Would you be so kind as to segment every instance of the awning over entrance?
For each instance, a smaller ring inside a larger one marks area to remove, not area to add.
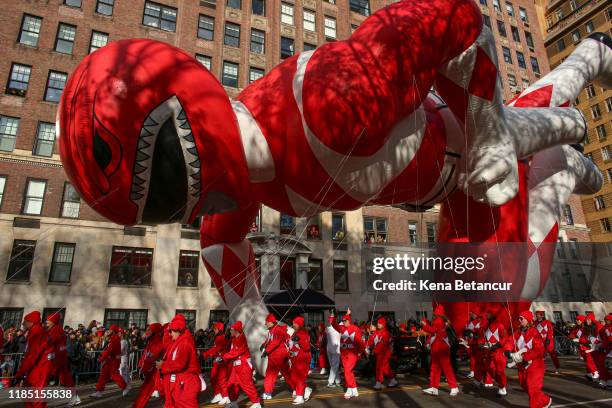
[[[310,289],[293,289],[266,295],[264,299],[266,306],[280,317],[285,316],[285,320],[304,313],[329,310],[335,307],[335,301],[321,293]]]

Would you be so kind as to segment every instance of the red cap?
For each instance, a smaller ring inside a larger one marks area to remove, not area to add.
[[[612,321],[612,313],[610,313],[606,315],[604,319],[604,320],[608,321]]]
[[[439,304],[439,305],[436,306],[434,310],[434,314],[439,316],[444,315],[445,315],[445,310],[443,306]]]
[[[322,321],[321,324],[320,322],[318,326],[321,330],[325,329],[325,325]]]
[[[522,312],[521,312],[519,316],[524,318],[525,319],[530,323],[533,323],[533,314],[531,311],[527,310]]]
[[[182,331],[186,329],[186,322],[183,315],[179,314],[172,319],[172,320],[169,325],[169,330],[178,331]]]
[[[402,324],[401,322],[398,326],[400,330],[405,330],[407,328],[407,324],[402,322]]]
[[[342,321],[346,321],[351,322],[351,317],[349,313],[345,313],[342,318]]]
[[[110,324],[109,330],[114,332],[117,333],[118,333],[120,329],[119,328],[116,324],[112,324],[111,326]]]
[[[580,322],[584,322],[586,320],[586,316],[584,315],[577,315],[576,318],[576,320]]]
[[[243,331],[243,325],[241,321],[237,321],[231,326],[231,330],[232,329],[236,331],[241,332]]]
[[[304,317],[300,316],[298,316],[293,319],[293,324],[296,325],[301,326],[299,327],[304,327],[304,323],[305,323]]]
[[[31,312],[24,317],[24,321],[33,322],[31,323],[36,323],[41,321],[41,315],[39,311],[35,311]]]
[[[587,312],[586,319],[590,319],[590,320],[594,321],[596,320],[595,316],[593,312],[589,312],[588,314]]]
[[[266,319],[266,323],[276,323],[277,321],[277,320],[274,314],[271,313],[267,315]]]
[[[149,331],[154,334],[161,332],[163,329],[162,325],[159,323],[151,323],[149,326]]]
[[[61,317],[59,313],[55,312],[57,313],[53,313],[46,318],[46,320],[51,322],[56,325],[59,324],[60,320]]]
[[[377,324],[379,324],[385,326],[386,326],[387,322],[386,323],[386,319],[385,317],[381,317],[377,320]]]
[[[538,316],[543,316],[545,315],[545,311],[541,310],[539,310],[534,313]]]
[[[215,322],[212,326],[220,331],[223,331],[225,327],[224,323],[222,322]]]

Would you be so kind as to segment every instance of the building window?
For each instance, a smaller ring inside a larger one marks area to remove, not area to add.
[[[295,234],[295,218],[289,215],[285,214],[281,214],[280,217],[280,234],[284,234],[293,235]]]
[[[231,8],[237,9],[241,9],[241,0],[227,0],[227,6]]]
[[[334,285],[335,292],[348,292],[349,288],[348,283],[348,261],[333,260]]]
[[[265,0],[252,0],[252,13],[256,15],[265,16]]]
[[[612,183],[612,167],[611,169],[607,169],[606,171],[608,182],[608,183]]]
[[[336,39],[336,19],[332,17],[325,16],[324,21],[324,33],[326,38],[331,39]]]
[[[427,242],[430,243],[435,243],[436,241],[436,231],[437,227],[436,223],[434,223],[428,222],[427,224],[426,222],[427,234]]]
[[[196,310],[181,309],[177,309],[175,314],[181,314],[185,317],[186,325],[187,329],[193,334],[195,333],[196,327]]]
[[[71,7],[80,8],[82,4],[82,0],[64,0],[64,4]]]
[[[80,209],[80,197],[78,193],[72,184],[65,182],[64,187],[62,202],[61,216],[65,218],[73,218],[75,219],[79,217]]]
[[[294,24],[294,10],[293,5],[286,3],[282,2],[281,5],[281,22],[285,24],[292,25]]]
[[[488,27],[491,31],[492,30],[492,26],[490,16],[483,14],[484,25]]]
[[[516,42],[520,42],[520,35],[519,31],[517,27],[511,26],[511,33],[514,41]]]
[[[1,208],[3,200],[4,193],[6,184],[7,177],[5,176],[0,176],[0,208]]]
[[[250,51],[254,53],[261,54],[265,54],[265,32],[261,30],[251,29],[251,36]]]
[[[239,65],[232,62],[224,61],[223,63],[222,84],[226,86],[231,87],[238,88],[238,77]]]
[[[612,153],[610,149],[610,146],[605,146],[601,149],[602,155],[602,157],[604,161],[608,161],[608,160],[612,159]]]
[[[55,125],[51,123],[40,122],[38,125],[33,153],[35,155],[49,157],[53,155],[54,146],[55,138]]]
[[[20,119],[6,116],[0,116],[0,151],[11,152],[15,149],[16,138],[19,126]]]
[[[595,97],[596,93],[595,94],[595,89],[593,85],[594,84],[589,84],[586,88],[587,97],[590,99],[591,98]]]
[[[512,60],[511,53],[510,49],[506,47],[502,47],[503,54],[504,58],[504,61],[508,64],[512,64]]]
[[[590,34],[591,33],[595,30],[594,25],[592,21],[588,21],[585,25],[585,31]]]
[[[92,31],[92,34],[90,42],[90,47],[89,52],[91,53],[104,46],[108,44],[109,35],[106,33],[96,31]]]
[[[563,323],[562,311],[553,311],[553,314],[555,322],[559,324]]]
[[[526,31],[524,32],[525,36],[526,42],[529,48],[533,49],[534,47],[533,37],[532,36],[530,32]]]
[[[59,103],[60,98],[65,86],[67,79],[67,74],[65,73],[53,71],[49,71],[49,75],[45,92],[45,96],[44,101],[50,102]]]
[[[364,235],[365,233],[364,241],[367,243],[387,243],[387,218],[382,218],[364,217]]]
[[[214,37],[214,18],[206,15],[200,15],[198,25],[198,35],[197,33],[198,38],[204,39],[210,41],[212,41]]]
[[[23,314],[23,308],[0,308],[0,324],[5,330],[12,327],[17,328],[21,327]]]
[[[528,24],[529,22],[527,12],[523,7],[519,7],[519,13],[520,19],[523,23]]]
[[[152,2],[146,0],[143,18],[143,24],[150,27],[157,28],[167,31],[174,32],[176,31],[177,9]]]
[[[14,240],[6,278],[6,281],[24,281],[26,282],[30,280],[30,275],[35,253],[36,241],[24,240]]]
[[[418,244],[418,222],[416,221],[409,221],[408,226],[408,232],[410,245],[415,246]]]
[[[309,51],[314,50],[318,47],[316,45],[307,43],[304,43],[304,51]]]
[[[151,284],[151,278],[153,255],[153,249],[145,248],[122,247],[114,246],[112,250],[111,264],[108,283],[119,285],[130,285],[147,286]]]
[[[114,0],[97,0],[96,8],[96,12],[103,15],[112,16],[113,12],[114,2]]]
[[[181,250],[179,258],[178,281],[178,287],[198,287],[199,263],[199,251],[193,251]]]
[[[522,89],[524,90],[528,88],[529,86],[529,80],[525,78],[522,78]]]
[[[25,97],[27,92],[31,73],[31,66],[13,63],[11,69],[11,73],[7,87],[6,92],[7,94],[20,96]]]
[[[609,218],[604,218],[600,220],[601,230],[603,233],[610,232],[612,229],[611,224]]]
[[[511,74],[508,74],[508,83],[511,88],[511,89],[516,87],[517,85],[516,79],[515,75]]]
[[[304,30],[313,32],[316,31],[316,14],[315,12],[310,10],[304,9],[303,12],[303,22]]]
[[[147,326],[147,319],[148,311],[145,309],[106,309],[105,312],[104,323],[104,327],[109,327],[114,324],[123,329],[133,328],[134,326],[141,330],[145,330]]]
[[[236,47],[240,47],[240,25],[232,23],[226,22],[225,29],[224,44],[229,46]]]
[[[42,18],[35,16],[24,14],[21,27],[19,38],[19,43],[35,47],[38,45],[39,38],[42,22]]]
[[[322,260],[318,259],[309,259],[308,280],[308,289],[319,291],[323,291],[323,271]]]
[[[533,57],[530,57],[530,60],[533,72],[538,75],[540,74],[540,70],[539,65],[537,58]]]
[[[606,132],[605,125],[598,125],[596,128],[596,133],[599,141],[601,141],[605,140],[607,135]]]
[[[370,9],[369,0],[350,0],[350,10],[355,12],[364,16],[369,16],[370,14]]]
[[[518,66],[522,69],[526,69],[526,63],[525,58],[523,53],[519,51],[516,51],[517,61]]]
[[[22,213],[28,215],[40,215],[42,212],[43,204],[47,181],[45,180],[39,180],[29,179],[28,182],[23,207]]]
[[[500,20],[497,20],[497,26],[499,34],[503,37],[507,37],[507,34],[504,22]]]
[[[281,59],[284,59],[290,57],[294,55],[294,40],[291,38],[281,37]]]
[[[57,242],[54,247],[54,251],[49,279],[49,282],[67,283],[70,282],[71,273],[75,249],[75,244],[71,243],[63,243]]]
[[[515,16],[514,15],[514,9],[512,4],[507,2],[506,1],[506,6],[507,14],[511,17]]]
[[[604,200],[603,196],[600,195],[595,197],[594,198],[595,209],[598,211],[602,210],[606,208],[605,200]]]
[[[76,32],[76,26],[69,25],[64,23],[59,23],[56,41],[55,46],[55,51],[66,54],[72,54],[75,40]]]
[[[572,212],[571,207],[570,205],[565,205],[563,209],[563,213],[566,226],[567,225],[572,225],[574,224]]]
[[[210,71],[211,71],[212,67],[212,58],[209,56],[208,56],[201,54],[196,54],[195,57],[198,62],[199,62]]]
[[[612,112],[612,97],[609,97],[605,100],[607,112]]]
[[[337,241],[343,241],[345,237],[345,218],[344,214],[332,214],[332,240]]]
[[[479,3],[482,5],[486,6],[488,5],[487,0],[479,0]]]
[[[580,41],[581,37],[579,30],[576,30],[572,32],[572,39],[574,43],[578,43]]]
[[[309,218],[307,222],[307,239],[312,240],[321,240],[321,234],[320,215],[316,215]]]
[[[225,310],[210,310],[209,319],[209,327],[211,327],[213,323],[220,322],[224,323],[228,323],[229,321],[229,311]]]
[[[566,46],[565,42],[563,38],[562,38],[557,41],[557,47],[559,52],[563,51],[566,47]]]
[[[577,5],[576,0],[570,0],[569,5],[570,3],[570,8],[572,11],[576,9],[577,7]]]
[[[590,108],[593,120],[597,120],[601,118],[601,112],[598,104],[596,104],[590,107]]]
[[[493,6],[495,11],[500,12],[501,12],[501,8],[500,5],[499,0],[493,0]]]
[[[263,77],[265,72],[263,69],[252,67],[250,67],[249,72],[249,83],[251,83]]]

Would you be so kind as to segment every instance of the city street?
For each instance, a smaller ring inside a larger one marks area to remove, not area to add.
[[[496,388],[478,390],[463,376],[460,382],[461,394],[455,398],[449,397],[446,383],[441,386],[438,398],[424,395],[421,390],[427,383],[425,378],[419,375],[407,376],[400,379],[401,387],[379,391],[372,390],[372,384],[360,380],[360,397],[349,401],[343,401],[343,390],[339,388],[327,388],[323,376],[315,375],[309,376],[309,383],[314,389],[311,399],[305,406],[312,408],[326,408],[339,406],[352,407],[374,406],[381,407],[494,407],[512,408],[528,406],[527,394],[521,389],[518,383],[516,370],[507,369],[507,373],[509,377],[508,396],[502,399],[496,396]],[[575,407],[602,408],[612,406],[612,391],[602,389],[585,379],[582,362],[575,357],[561,357],[562,374],[558,375],[553,374],[549,365],[545,380],[544,391],[553,397],[553,407]],[[115,385],[109,387],[105,392],[105,398],[96,401],[87,396],[93,391],[93,385],[81,387],[80,392],[83,402],[79,407],[114,408],[131,406],[137,395],[138,383],[134,382],[133,389],[127,397],[123,398]],[[273,400],[265,402],[265,406],[290,407],[292,400],[287,389],[283,387],[275,395]],[[201,407],[218,407],[207,403],[211,398],[211,392],[201,393]],[[164,401],[152,399],[148,407],[162,407]],[[241,408],[251,405],[242,393],[240,401]],[[21,404],[0,404],[3,407],[17,407]],[[60,407],[60,404],[50,403],[49,407]],[[461,368],[461,375],[465,375],[465,368]],[[261,380],[257,388],[261,388]]]

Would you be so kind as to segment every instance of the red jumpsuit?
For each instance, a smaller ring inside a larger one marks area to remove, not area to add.
[[[213,366],[210,373],[211,384],[214,395],[219,394],[224,398],[228,396],[228,385],[227,385],[230,373],[230,368],[227,363],[223,361],[222,356],[229,351],[230,342],[222,331],[215,338],[213,347],[201,353],[202,358],[207,359],[213,359]]]
[[[119,386],[121,390],[125,389],[126,385],[125,381],[119,371],[121,356],[121,342],[120,338],[117,334],[113,334],[106,348],[102,353],[98,361],[102,363],[101,371],[96,386],[96,390],[100,392],[104,390],[107,383],[112,380]]]
[[[465,325],[464,330],[472,332],[472,336],[467,341],[469,347],[468,352],[470,359],[470,371],[475,374],[478,365],[482,365],[482,350],[478,346],[478,341],[480,337],[482,337],[481,323],[481,319],[477,317],[476,319],[470,321]]]
[[[318,331],[317,336],[317,340],[316,345],[319,351],[318,360],[319,368],[324,369],[329,368],[329,363],[327,353],[327,336],[325,330],[321,331]]]
[[[360,329],[356,325],[352,324],[348,327],[338,324],[335,318],[330,316],[329,320],[332,326],[340,335],[340,346],[341,360],[344,371],[346,387],[349,388],[356,388],[357,385],[353,371],[358,360],[359,354],[365,347]]]
[[[585,371],[589,374],[594,373],[597,369],[590,353],[586,353],[586,350],[590,348],[586,344],[588,341],[584,334],[584,328],[582,325],[576,327],[570,332],[569,337],[571,339],[578,339],[578,346],[579,356],[584,360],[585,366]]]
[[[306,379],[307,379],[310,366],[311,355],[310,350],[310,337],[308,332],[303,328],[302,328],[294,333],[289,342],[289,349],[290,355],[292,380],[297,396],[304,396],[304,392],[306,387]]]
[[[536,328],[530,327],[524,330],[520,329],[516,331],[513,338],[508,338],[505,344],[505,349],[517,352],[522,349],[528,350],[522,354],[523,362],[517,365],[520,385],[528,393],[529,397],[530,408],[539,408],[546,407],[551,398],[542,391],[545,369],[544,359],[545,355],[545,349],[543,341]]]
[[[202,386],[200,378],[200,368],[193,337],[189,331],[185,330],[177,339],[170,344],[164,354],[160,371],[165,389],[165,407],[188,408],[198,408],[198,403],[197,398]]]
[[[554,366],[558,370],[560,366],[554,343],[554,331],[552,323],[546,319],[541,320],[543,321],[533,322],[536,328],[542,337],[545,347],[546,351],[550,356]]]
[[[149,400],[153,392],[157,387],[159,374],[157,369],[155,366],[156,361],[160,359],[164,352],[162,337],[154,334],[149,339],[138,364],[139,372],[143,374],[145,378],[139,390],[139,393],[137,398],[133,405],[133,408],[143,408]]]
[[[506,366],[506,357],[504,354],[504,346],[506,339],[506,333],[504,325],[494,320],[487,325],[484,331],[484,337],[482,340],[482,344],[484,347],[483,357],[484,355],[484,366],[488,375],[495,380],[500,388],[505,388],[507,381],[505,372]],[[481,381],[480,377],[475,379]]]
[[[223,359],[231,365],[231,371],[228,384],[229,397],[231,401],[237,401],[239,389],[244,391],[251,402],[256,403],[260,402],[260,398],[254,385],[252,375],[253,367],[251,361],[251,357],[247,342],[245,335],[241,333],[238,337],[232,337],[230,350],[223,355]]]
[[[383,383],[385,378],[391,379],[395,377],[390,365],[390,361],[392,356],[392,338],[389,332],[386,328],[385,328],[374,331],[370,337],[370,343],[373,347],[373,353],[376,359],[376,381],[382,383]]]
[[[597,321],[594,322],[596,333],[590,336],[590,343],[596,349],[591,353],[598,372],[600,381],[606,382],[610,377],[606,365],[606,360],[608,344],[608,340],[605,335],[605,326]]]
[[[266,353],[268,357],[267,366],[264,381],[264,392],[267,394],[272,394],[279,371],[290,389],[295,389],[292,379],[292,375],[288,363],[289,354],[287,346],[289,339],[287,332],[287,327],[276,324],[268,331],[267,339],[264,344]]]
[[[70,388],[76,386],[71,372],[69,366],[67,348],[67,337],[63,329],[59,325],[55,325],[48,331],[49,339],[54,351],[55,355],[53,362],[53,375],[57,376],[61,385]]]
[[[14,378],[24,378],[24,387],[32,387],[39,388],[47,386],[49,378],[53,370],[53,361],[54,357],[53,348],[49,340],[48,334],[40,323],[34,323],[32,327],[28,330],[27,339],[26,350],[19,369]],[[48,405],[44,402],[30,402],[25,404],[26,407],[45,407]]]
[[[423,321],[423,330],[431,335],[428,341],[430,348],[431,359],[430,380],[430,386],[437,389],[439,385],[441,373],[443,372],[446,378],[448,383],[451,388],[457,388],[457,384],[453,369],[450,363],[450,344],[447,335],[445,322],[442,318],[436,317],[430,326],[426,321]]]

